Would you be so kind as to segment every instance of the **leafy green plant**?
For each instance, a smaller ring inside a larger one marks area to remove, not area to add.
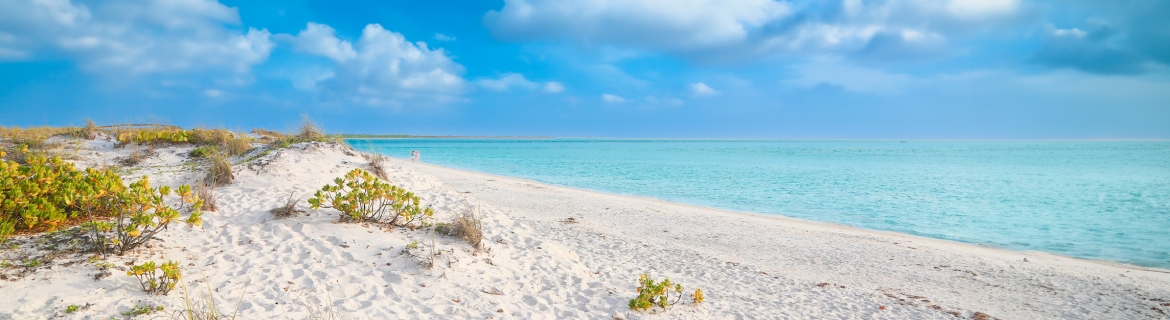
[[[74,313],[80,310],[80,306],[76,305],[68,305],[65,311],[67,313]]]
[[[144,176],[139,181],[132,183],[115,197],[97,205],[109,206],[113,204],[116,208],[113,212],[114,217],[112,221],[92,220],[83,224],[83,228],[93,233],[99,245],[103,248],[108,248],[120,255],[150,241],[155,235],[164,230],[172,223],[181,219],[181,213],[165,203],[165,198],[172,194],[169,185],[151,189],[148,177]],[[192,213],[183,222],[191,227],[201,225],[202,221],[202,213],[199,209],[202,205],[202,200],[192,195],[190,187],[186,185],[181,185],[178,194],[182,203],[187,204]]]
[[[406,248],[407,250],[411,250],[419,248],[420,245],[418,241],[413,239],[411,243],[407,244]]]
[[[205,146],[201,146],[196,148],[189,152],[189,156],[196,158],[206,158],[212,156],[216,151],[215,147]]]
[[[165,295],[169,293],[181,279],[181,272],[177,261],[169,261],[157,266],[153,260],[142,264],[133,266],[127,271],[127,275],[134,276],[139,282],[142,287],[147,293],[155,295]]]
[[[111,226],[118,225],[117,231],[133,234],[141,226],[161,223],[163,227],[171,220],[177,219],[178,213],[165,204],[163,198],[170,193],[169,187],[151,188],[146,176],[127,187],[117,173],[111,169],[100,170],[89,168],[84,171],[77,170],[74,164],[64,161],[59,157],[48,157],[22,148],[21,152],[27,154],[27,162],[23,165],[10,161],[0,163],[0,241],[17,231],[53,231],[61,227],[80,223],[86,220],[91,228],[95,228],[95,236],[100,232],[115,231]],[[191,223],[201,221],[199,211],[191,213]],[[198,200],[188,195],[182,198],[187,202],[193,202]],[[97,221],[105,218],[117,218],[113,221]],[[147,217],[155,218],[152,224]]]
[[[143,129],[127,131],[121,133],[117,135],[116,139],[119,145],[124,145],[132,143],[141,145],[146,144],[151,145],[165,143],[184,143],[189,141],[190,133],[177,127],[175,128],[149,129]]]
[[[345,222],[385,222],[392,225],[404,226],[424,216],[429,217],[433,216],[433,211],[430,207],[424,209],[419,206],[420,200],[418,196],[404,189],[382,181],[363,169],[354,169],[343,177],[334,179],[334,184],[325,186],[320,190],[308,201],[312,209],[333,208],[343,212],[338,221]]]
[[[143,303],[140,302],[128,311],[122,312],[122,315],[129,317],[141,316],[142,315],[148,315],[157,312],[163,311],[165,309],[161,306],[157,306]]]
[[[638,311],[644,311],[654,307],[658,307],[666,309],[675,304],[682,298],[683,292],[682,284],[672,283],[668,278],[664,278],[661,282],[657,282],[647,274],[642,274],[639,279],[639,285],[637,289],[638,296],[630,300],[628,306],[632,309]],[[704,298],[701,289],[697,289],[695,293],[691,294],[693,304],[697,304],[702,302]],[[678,294],[674,302],[668,301],[671,293]]]
[[[42,260],[36,259],[26,259],[22,261],[22,265],[26,268],[35,268],[43,264]]]

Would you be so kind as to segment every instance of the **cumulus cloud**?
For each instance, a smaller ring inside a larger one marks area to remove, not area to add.
[[[552,93],[558,93],[563,92],[565,88],[564,85],[558,82],[546,82],[543,87],[543,91],[545,92]]]
[[[241,24],[237,9],[209,0],[157,0],[142,4],[125,1],[98,2],[92,7],[65,0],[16,0],[0,3],[0,33],[8,35],[7,40],[0,39],[0,55],[12,58],[26,58],[42,53],[57,53],[74,58],[86,70],[117,73],[144,74],[189,71],[204,72],[225,71],[239,75],[249,73],[250,67],[267,59],[273,47],[269,32],[262,29],[249,28],[245,31],[237,31],[228,27]]]
[[[449,36],[441,33],[436,33],[434,36],[434,40],[446,42],[454,41],[457,39],[453,36]]]
[[[337,38],[333,28],[322,24],[310,23],[296,37],[285,36],[303,52],[328,58],[337,64],[333,70],[306,72],[305,76],[294,78],[298,88],[313,90],[325,88],[358,102],[374,105],[399,105],[408,100],[419,99],[442,102],[456,101],[464,88],[465,82],[462,77],[463,67],[452,60],[443,49],[430,49],[425,42],[409,42],[402,34],[388,30],[377,24],[366,25],[355,45]]]
[[[699,60],[737,60],[779,53],[793,53],[878,54],[877,58],[899,58],[898,53],[923,51],[936,52],[947,43],[947,38],[973,32],[1018,16],[1021,6],[1018,0],[881,0],[875,1],[845,0],[837,4],[825,5],[815,2],[786,2],[767,0],[687,0],[666,5],[652,0],[615,1],[611,0],[506,0],[503,9],[486,13],[483,20],[496,37],[512,40],[565,40],[587,46],[613,45],[665,52]]]
[[[602,101],[606,102],[607,103],[622,103],[626,101],[624,98],[613,94],[602,94],[601,97]]]
[[[309,22],[306,28],[299,33],[296,37],[291,37],[291,42],[295,48],[299,51],[315,55],[326,57],[338,62],[344,62],[351,59],[356,58],[357,54],[350,42],[339,39],[336,35],[336,31],[331,27],[327,25]]]
[[[719,92],[704,83],[700,82],[688,84],[689,91],[695,96],[701,97],[704,96],[710,96],[718,94]]]

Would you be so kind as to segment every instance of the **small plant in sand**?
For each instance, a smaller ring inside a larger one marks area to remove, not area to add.
[[[167,295],[176,285],[181,279],[181,273],[178,262],[171,261],[157,265],[153,260],[142,264],[133,266],[127,271],[127,275],[133,276],[138,280],[144,291],[150,294],[157,295]]]
[[[483,229],[481,218],[469,210],[456,215],[450,225],[454,232],[453,233],[469,243],[477,250],[482,249]]]
[[[197,185],[196,196],[198,199],[202,200],[202,206],[198,207],[199,210],[204,211],[217,211],[217,204],[215,196],[213,190],[215,188],[204,181],[200,181]]]
[[[296,205],[300,200],[295,198],[290,194],[285,204],[279,207],[270,210],[270,213],[278,219],[282,219],[291,217],[304,212],[304,211],[297,208]]]
[[[107,199],[120,207],[113,212],[114,216],[113,221],[92,220],[83,224],[83,228],[93,232],[100,246],[107,247],[120,255],[150,241],[155,235],[164,230],[173,222],[181,219],[180,212],[166,204],[165,200],[171,193],[171,189],[167,186],[152,189],[146,176],[133,183],[114,199]],[[178,193],[182,203],[189,204],[192,213],[183,221],[189,226],[197,226],[202,224],[201,213],[197,208],[202,207],[202,200],[192,195],[189,186],[182,185]]]
[[[660,282],[656,282],[647,274],[642,274],[639,279],[638,296],[630,300],[628,306],[632,309],[638,311],[644,311],[654,307],[658,307],[666,309],[675,304],[683,297],[683,289],[681,284],[673,283],[666,277]],[[701,289],[698,289],[691,295],[693,304],[697,304],[702,302],[704,298]],[[672,293],[677,295],[674,302],[668,301]]]
[[[65,312],[68,313],[74,313],[80,310],[81,307],[77,305],[69,305],[68,307],[67,305]]]
[[[140,302],[130,309],[132,310],[122,312],[122,316],[133,317],[147,315],[157,312],[163,311],[165,309],[161,306],[146,304]]]
[[[342,212],[339,221],[344,222],[384,222],[392,225],[401,226],[407,225],[422,217],[433,217],[433,210],[429,208],[421,209],[419,197],[413,193],[380,180],[367,171],[360,169],[354,169],[343,177],[334,179],[334,184],[325,186],[312,197],[308,201],[312,209],[333,208]]]
[[[377,177],[381,179],[388,179],[387,174],[385,170],[385,160],[383,156],[379,154],[373,153],[366,153],[362,152],[362,157],[367,160],[371,172]]]

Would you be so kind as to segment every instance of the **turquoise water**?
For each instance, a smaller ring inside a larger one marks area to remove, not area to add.
[[[420,150],[424,162],[456,168],[531,179],[548,183],[613,193],[652,197],[677,202],[735,210],[773,214],[1021,250],[1036,250],[1071,256],[1115,261],[1170,269],[1170,142],[1046,142],[838,141],[636,140],[405,139],[366,140],[349,140],[356,147],[406,159],[412,150]]]

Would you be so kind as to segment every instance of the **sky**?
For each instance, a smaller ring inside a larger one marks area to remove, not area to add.
[[[739,0],[269,1],[151,0],[0,0],[0,126],[79,125],[88,117],[99,124],[154,123],[247,130],[258,127],[292,131],[306,115],[330,132],[439,135],[531,135],[573,137],[831,139],[1170,139],[1170,0],[1097,1],[965,0],[803,1]]]

